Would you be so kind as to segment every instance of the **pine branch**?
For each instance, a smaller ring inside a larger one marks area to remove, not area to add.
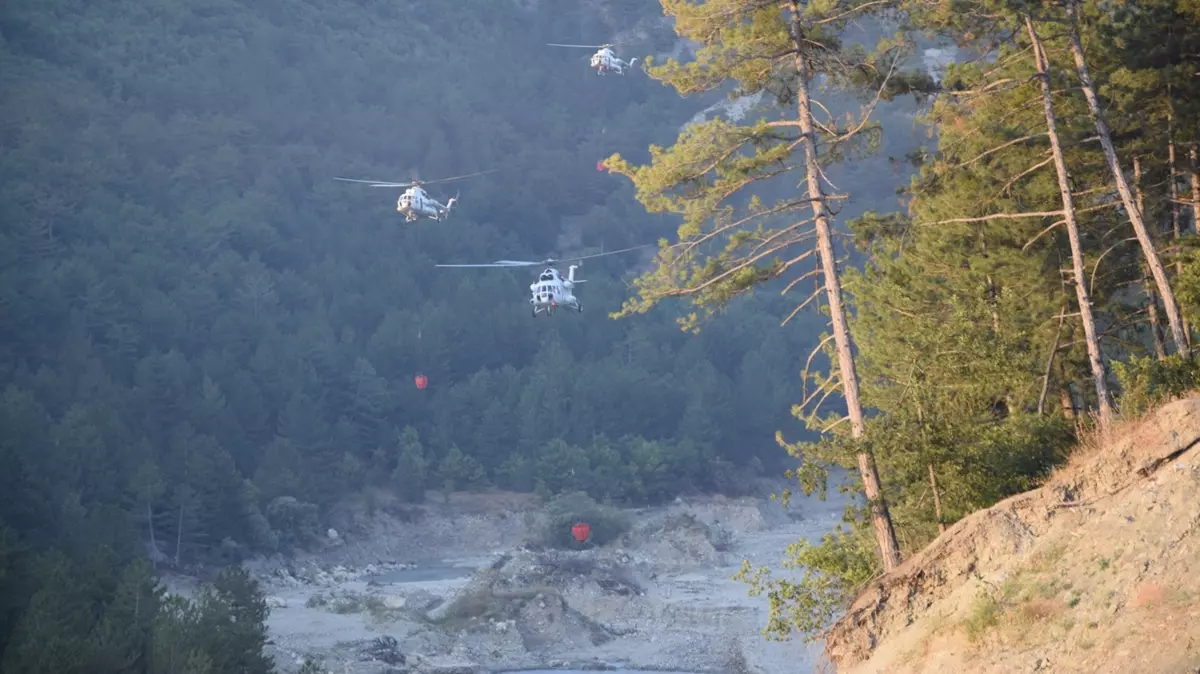
[[[982,222],[1003,219],[1041,218],[1062,215],[1063,211],[1061,210],[1020,213],[1001,213],[977,217],[957,218],[927,223],[922,223],[918,226],[934,226],[948,224],[956,224]]]
[[[813,25],[823,25],[837,21],[858,13],[862,13],[868,8],[878,6],[891,5],[894,0],[871,0],[834,16],[812,22]],[[786,3],[780,3],[780,7],[787,8]]]
[[[796,240],[789,240],[775,245],[763,252],[737,262],[734,266],[722,273],[694,287],[688,288],[674,289],[665,293],[666,296],[679,297],[685,297],[697,294],[717,283],[751,266],[760,260],[795,244]],[[792,265],[813,254],[815,250],[810,250],[786,263],[776,275],[783,272]],[[770,238],[774,238],[790,232],[790,230],[781,230]]]
[[[808,298],[797,306],[793,310],[780,324],[781,327],[785,326],[788,322],[808,305],[812,302],[816,300],[825,289],[824,285],[820,284]],[[802,278],[813,276],[812,272],[801,277]]]
[[[754,213],[733,222],[717,227],[695,239],[686,242],[686,247],[680,252],[686,256],[691,255],[697,247],[725,233],[742,226],[756,219],[767,217],[791,210],[795,208],[804,206],[812,201],[808,199],[801,199],[787,202],[762,212]],[[800,226],[810,223],[814,220],[810,218],[793,224],[789,229],[793,230]],[[684,246],[682,242],[673,247]]]
[[[1014,139],[986,151],[969,160],[950,167],[954,169],[963,168],[973,164],[983,158],[1013,145],[1030,140],[1047,136],[1046,131],[1037,133]]]
[[[822,269],[818,268],[799,276],[788,283],[780,294],[785,295],[797,284],[806,279],[820,274]]]
[[[851,418],[848,416],[842,416],[833,422],[825,426],[820,429],[820,433],[824,434],[841,424],[849,420]]]
[[[801,378],[803,385],[802,394],[807,397],[807,383],[809,379],[809,373],[813,359],[817,356],[816,355],[835,337],[831,334],[824,338],[810,353],[807,358],[805,365],[801,372]]]
[[[1092,272],[1089,278],[1089,291],[1094,294],[1095,278],[1101,262],[1107,255],[1121,245],[1130,241],[1137,241],[1136,237],[1131,239],[1124,239],[1114,244],[1104,251],[1095,261]]]
[[[1065,224],[1066,220],[1059,220],[1054,222],[1049,226],[1042,230],[1036,235],[1022,246],[1021,251],[1024,252],[1034,243],[1043,236],[1062,224]]]
[[[1012,186],[1022,178],[1027,176],[1039,169],[1053,163],[1053,157],[1051,156],[1016,175],[1003,186],[1000,191],[1002,193],[1009,194]]]

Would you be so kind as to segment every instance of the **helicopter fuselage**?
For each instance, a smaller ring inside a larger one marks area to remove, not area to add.
[[[539,279],[530,286],[532,311],[534,317],[541,313],[552,315],[558,307],[568,307],[582,313],[582,306],[578,299],[572,292],[576,282],[573,278],[576,266],[571,266],[567,280],[554,268],[548,268],[539,275]]]
[[[624,69],[632,66],[637,59],[635,58],[627,62],[617,58],[612,50],[608,48],[602,48],[593,55],[590,63],[592,67],[597,69],[598,74],[602,75],[608,71],[613,71],[619,74],[624,74]]]
[[[405,216],[406,221],[411,222],[423,217],[438,221],[445,219],[456,201],[453,197],[446,204],[442,204],[432,198],[419,186],[414,186],[407,189],[399,198],[397,202],[397,211]]]

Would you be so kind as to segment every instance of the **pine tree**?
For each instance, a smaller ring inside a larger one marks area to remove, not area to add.
[[[409,426],[397,435],[395,450],[395,467],[391,478],[393,487],[400,498],[408,503],[419,503],[424,501],[426,489],[429,485],[428,462],[417,431]]]
[[[1030,16],[1025,14],[1024,21],[1033,49],[1045,118],[1047,136],[1051,145],[1051,151],[1063,207],[1062,213],[1070,244],[1075,289],[1089,357],[1089,361],[1096,390],[1101,424],[1108,425],[1112,420],[1112,403],[1107,384],[1107,374],[1096,331],[1096,326],[1086,273],[1084,268],[1082,245],[1080,241],[1078,218],[1068,170],[1065,160],[1053,101],[1050,64],[1044,45]]]
[[[1079,20],[1079,5],[1077,0],[1064,0],[1068,41],[1082,90],[1086,98],[1091,116],[1116,187],[1156,285],[1157,290],[1165,308],[1176,352],[1185,355],[1189,353],[1189,343],[1179,311],[1179,307],[1157,249],[1130,187],[1117,151],[1091,76],[1081,39]]]
[[[94,666],[96,671],[136,673],[143,671],[147,664],[145,655],[149,652],[154,627],[165,592],[151,574],[151,568],[142,560],[138,560],[124,568],[119,584],[105,608],[103,617],[91,639],[95,655]]]
[[[1105,45],[1103,49],[1092,49],[1087,55],[1089,69],[1100,83],[1106,106],[1105,112],[1119,152],[1129,157],[1134,176],[1133,191],[1150,233],[1166,259],[1174,258],[1174,273],[1181,274],[1183,256],[1178,249],[1189,223],[1200,210],[1200,180],[1193,174],[1195,141],[1200,130],[1200,81],[1195,74],[1200,68],[1200,34],[1189,28],[1188,3],[1177,0],[1149,0],[1141,3],[1099,7],[1081,6],[1082,19],[1077,25],[1084,43]],[[1183,317],[1185,337],[1192,338],[1187,318]],[[1147,274],[1147,296],[1154,287],[1154,280]],[[1144,186],[1136,184],[1140,168]],[[1157,308],[1151,296],[1150,310]]]
[[[147,674],[217,674],[212,658],[205,652],[204,645],[198,637],[201,613],[200,608],[186,598],[178,596],[169,596],[164,598],[154,626],[148,658]]]
[[[650,212],[675,213],[683,217],[678,243],[662,242],[655,269],[636,282],[640,297],[627,303],[620,315],[644,312],[664,298],[683,297],[710,311],[736,296],[776,279],[794,277],[804,261],[816,257],[817,267],[810,275],[821,276],[832,325],[840,385],[853,437],[863,436],[864,418],[833,242],[831,204],[846,197],[825,193],[821,163],[863,149],[872,131],[867,117],[846,127],[816,119],[810,89],[817,76],[852,86],[864,84],[862,72],[878,73],[875,101],[896,87],[888,77],[895,73],[901,49],[885,42],[879,52],[868,55],[862,48],[845,48],[838,39],[842,27],[875,3],[852,1],[806,5],[793,0],[779,13],[779,3],[762,0],[713,0],[702,3],[662,0],[664,13],[674,18],[678,35],[702,44],[695,61],[684,66],[673,59],[658,67],[648,60],[651,75],[686,95],[736,83],[736,95],[766,94],[777,98],[781,113],[775,120],[741,125],[718,119],[688,126],[672,148],[651,147],[651,164],[635,168],[616,154],[604,162],[609,170],[632,179],[639,199]],[[889,570],[900,562],[898,547],[872,454],[864,446],[858,453],[858,471],[870,505],[882,567]],[[791,170],[800,170],[805,187],[800,194],[787,194],[772,204],[746,193]],[[695,326],[696,313],[684,327]]]
[[[43,672],[61,672],[65,674],[88,674],[92,652],[88,647],[88,636],[94,627],[98,618],[96,608],[89,600],[88,579],[80,578],[74,571],[72,564],[63,555],[51,554],[38,557],[37,564],[38,589],[33,594],[20,620],[4,653],[0,655],[0,670],[17,674],[37,674]]]
[[[269,609],[256,580],[242,567],[231,567],[221,572],[211,587],[206,587],[199,597],[198,636],[216,672],[240,672],[244,674],[275,674],[273,659],[262,652],[268,638],[265,622],[269,614]]]

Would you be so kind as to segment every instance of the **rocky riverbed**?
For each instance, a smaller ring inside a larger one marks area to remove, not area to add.
[[[626,511],[633,527],[610,545],[577,550],[543,549],[534,544],[545,523],[540,503],[510,495],[463,495],[456,500],[346,521],[343,531],[331,530],[328,550],[292,560],[261,560],[249,565],[261,579],[270,606],[271,649],[281,672],[296,672],[309,659],[331,674],[433,673],[462,674],[538,669],[571,670],[613,669],[731,673],[813,671],[820,657],[817,646],[766,642],[760,632],[766,617],[765,599],[748,597],[746,585],[731,579],[743,561],[776,566],[788,544],[802,537],[816,539],[839,523],[843,502],[796,501],[786,510],[771,500],[710,498],[679,500],[667,507]]]

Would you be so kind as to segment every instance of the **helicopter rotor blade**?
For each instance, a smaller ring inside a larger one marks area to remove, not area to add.
[[[532,262],[510,261],[505,260],[494,263],[478,264],[438,264],[434,267],[445,268],[512,268],[536,266],[543,264],[539,262]]]
[[[567,44],[547,43],[548,46],[553,46],[573,48],[601,49],[613,46],[611,45],[581,45]]]
[[[653,247],[653,244],[646,244],[628,248],[604,252],[591,255],[576,257],[565,258],[561,261],[578,261],[626,252]]]
[[[439,264],[434,266],[445,268],[510,268],[544,266],[552,266],[561,262],[573,262],[654,247],[653,243],[584,256],[576,256],[564,258],[551,258],[540,261],[500,260],[491,263],[481,264]]]
[[[352,179],[346,178],[336,177],[333,179],[340,181],[360,183],[364,183],[374,187],[408,187],[412,185],[412,183],[393,183],[380,181]]]
[[[420,181],[424,184],[435,184],[449,182],[482,175],[499,171],[499,169],[491,169],[483,171],[441,179],[425,181]]]

